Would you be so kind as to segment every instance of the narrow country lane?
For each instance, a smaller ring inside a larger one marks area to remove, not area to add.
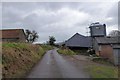
[[[90,77],[86,74],[84,72],[82,68],[81,69],[81,70],[74,65],[70,63],[72,62],[68,61],[60,55],[58,54],[56,49],[54,49],[49,51],[43,56],[43,57],[41,61],[35,66],[27,77],[28,78],[88,78]]]

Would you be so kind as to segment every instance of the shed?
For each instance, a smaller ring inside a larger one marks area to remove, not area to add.
[[[119,49],[120,44],[118,38],[119,37],[96,37],[94,43],[94,47],[96,54],[102,57],[107,58],[116,65],[118,62],[117,63],[118,58],[118,54],[120,47]]]

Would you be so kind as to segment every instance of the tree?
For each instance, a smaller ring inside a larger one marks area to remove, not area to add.
[[[52,45],[56,45],[54,44],[56,40],[54,36],[49,36],[49,44]]]
[[[39,37],[36,31],[32,30],[34,31],[26,30],[25,35],[26,33],[26,38],[27,42],[31,42],[31,43],[35,42],[35,39],[36,41]]]
[[[37,40],[39,37],[36,31],[33,30],[32,33],[33,38],[32,39],[33,42]]]
[[[116,37],[119,36],[120,38],[120,31],[118,30],[112,30],[109,34],[109,36],[115,37],[116,35]]]
[[[27,42],[31,41],[29,39],[31,32],[31,31],[27,29],[25,32],[26,36],[26,37]]]

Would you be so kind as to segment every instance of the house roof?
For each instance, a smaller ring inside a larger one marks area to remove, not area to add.
[[[19,38],[19,35],[22,31],[24,34],[24,30],[22,29],[3,29],[5,30],[0,30],[0,33],[2,33],[2,37],[1,35],[0,38]]]
[[[114,44],[119,43],[118,40],[119,42],[118,37],[97,37],[95,38],[97,42],[97,43],[102,44]]]
[[[91,47],[91,37],[84,36],[78,33],[77,33],[74,35],[65,42],[65,45],[71,47]]]

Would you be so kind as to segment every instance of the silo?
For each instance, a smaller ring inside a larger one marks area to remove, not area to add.
[[[92,39],[92,46],[94,50],[95,41],[95,37],[105,37],[106,35],[106,25],[105,24],[101,24],[98,22],[94,23],[93,23],[88,27],[90,28],[90,32]]]

